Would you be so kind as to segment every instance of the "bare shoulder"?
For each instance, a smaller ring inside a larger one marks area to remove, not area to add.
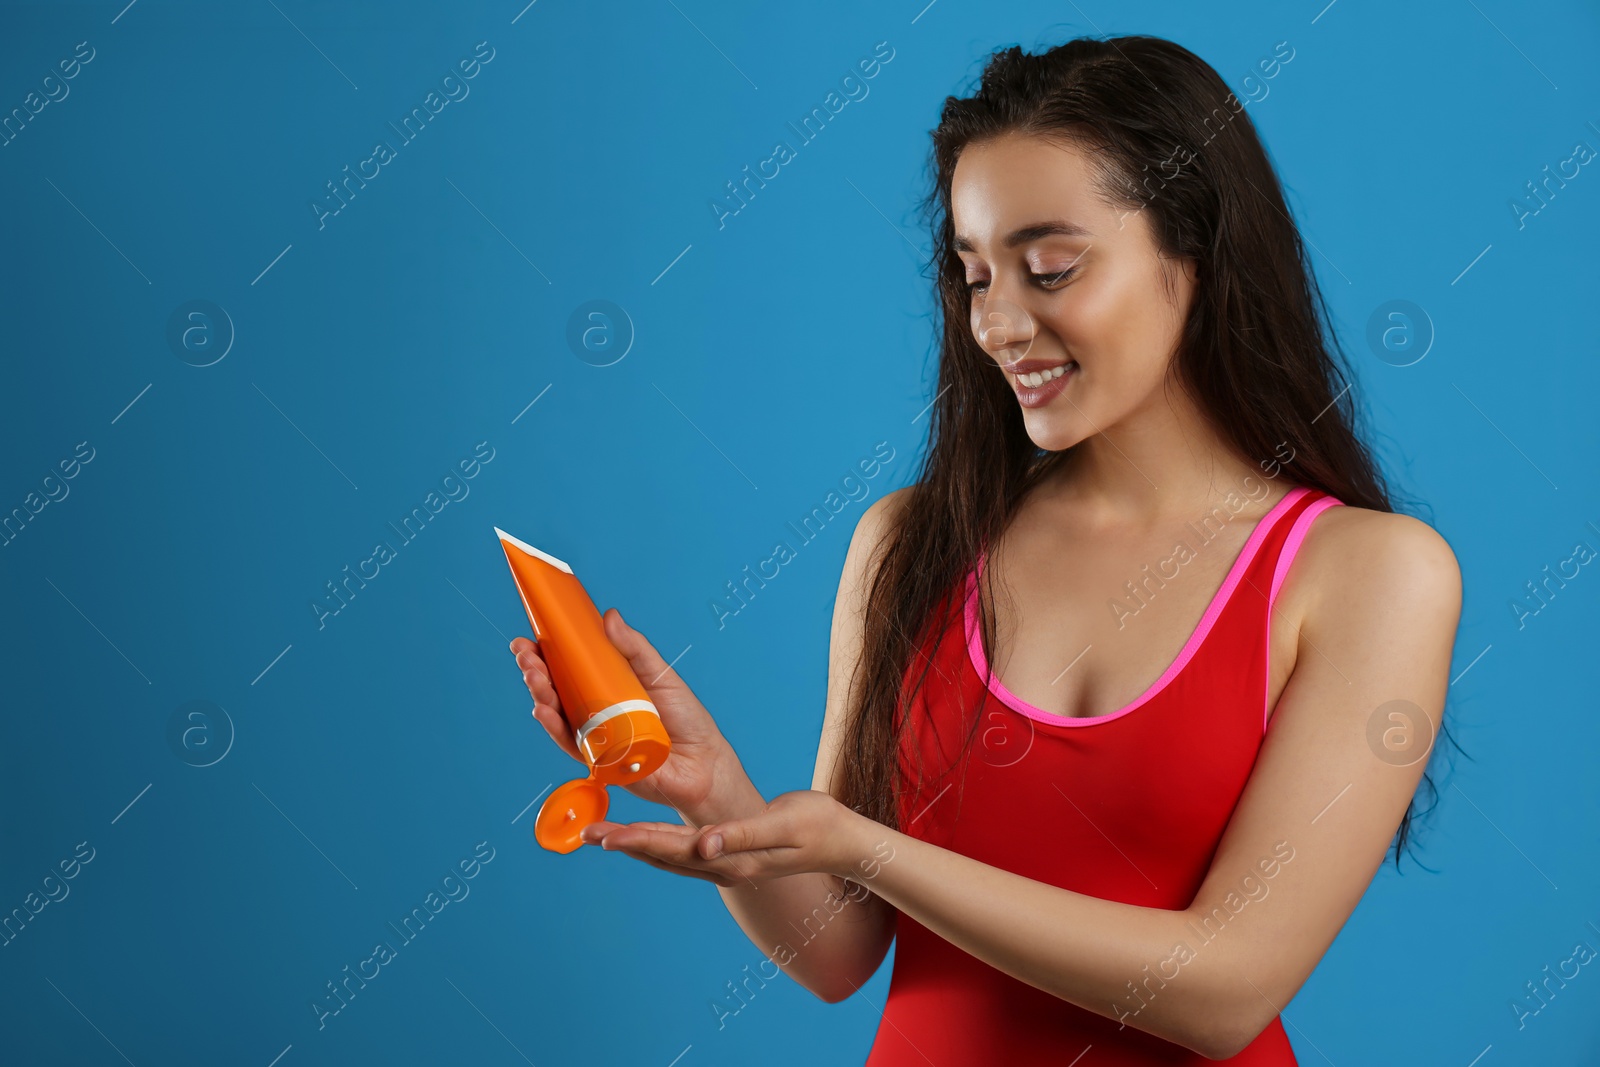
[[[841,576],[839,594],[840,602],[858,612],[864,609],[865,597],[883,553],[899,525],[899,521],[914,489],[914,485],[890,491],[866,507],[852,534]]]
[[[1453,632],[1459,617],[1462,584],[1458,561],[1446,539],[1425,522],[1408,515],[1346,505],[1327,508],[1314,519],[1292,567],[1300,576],[1299,614],[1306,624],[1320,627],[1358,625],[1379,626],[1430,619],[1433,626]]]
[[[900,515],[909,502],[915,486],[911,485],[890,491],[869,505],[860,519],[852,536],[852,550],[856,541],[864,541],[872,549],[878,548],[884,535],[894,529]]]
[[[915,486],[908,486],[888,492],[866,508],[852,533],[841,574],[834,612],[833,637],[833,663],[836,668],[848,667],[852,671],[858,654],[862,628],[861,619],[865,612],[868,595],[885,551],[891,543]]]

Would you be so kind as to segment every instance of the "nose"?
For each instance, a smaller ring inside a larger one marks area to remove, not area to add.
[[[973,305],[972,326],[978,344],[1002,366],[1013,364],[1027,356],[1037,332],[1036,320],[1024,307],[992,291],[982,303]]]

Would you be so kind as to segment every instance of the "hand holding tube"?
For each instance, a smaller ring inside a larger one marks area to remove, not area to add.
[[[607,785],[618,785],[645,799],[673,807],[688,824],[739,817],[760,809],[765,804],[707,711],[643,635],[629,627],[615,608],[602,615],[568,563],[495,528],[538,643],[522,637],[510,643],[535,702],[534,716],[561,748],[589,769],[588,776],[558,785],[545,800],[534,822],[535,837],[543,848],[566,854],[582,846],[581,828],[603,820],[608,806]]]
[[[741,766],[737,756],[705,708],[674,669],[669,666],[643,634],[629,626],[616,608],[609,608],[602,616],[607,638],[625,658],[659,712],[672,744],[672,752],[654,774],[621,787],[645,800],[670,807],[695,826],[710,820],[733,818],[760,808],[764,802]],[[534,717],[563,751],[584,764],[538,644],[526,637],[518,637],[510,645],[535,703]]]

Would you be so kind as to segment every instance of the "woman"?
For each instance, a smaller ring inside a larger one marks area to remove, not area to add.
[[[1011,48],[993,55],[973,98],[948,98],[933,138],[936,187],[929,199],[944,330],[929,448],[917,481],[869,507],[850,542],[835,608],[827,702],[812,788],[763,801],[707,712],[644,637],[608,610],[607,633],[648,686],[675,743],[667,765],[631,791],[674,808],[686,823],[595,823],[584,837],[669,871],[715,882],[738,923],[795,981],[833,1003],[869,980],[897,936],[896,965],[869,1065],[1066,1063],[1135,1064],[1295,1064],[1280,1015],[1354,909],[1397,833],[1403,848],[1414,794],[1442,719],[1462,590],[1449,545],[1422,521],[1394,513],[1373,460],[1350,427],[1355,408],[1318,316],[1321,298],[1271,165],[1241,104],[1203,60],[1160,38],[1076,39],[1036,56]],[[534,643],[512,642],[544,728],[579,759]]]

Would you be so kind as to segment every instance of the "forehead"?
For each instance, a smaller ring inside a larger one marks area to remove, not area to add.
[[[979,249],[987,247],[1020,226],[1047,220],[1070,221],[1097,235],[1116,228],[1117,212],[1101,199],[1094,170],[1083,150],[1074,144],[1009,133],[995,140],[970,144],[961,152],[952,176],[951,211],[955,232]]]

